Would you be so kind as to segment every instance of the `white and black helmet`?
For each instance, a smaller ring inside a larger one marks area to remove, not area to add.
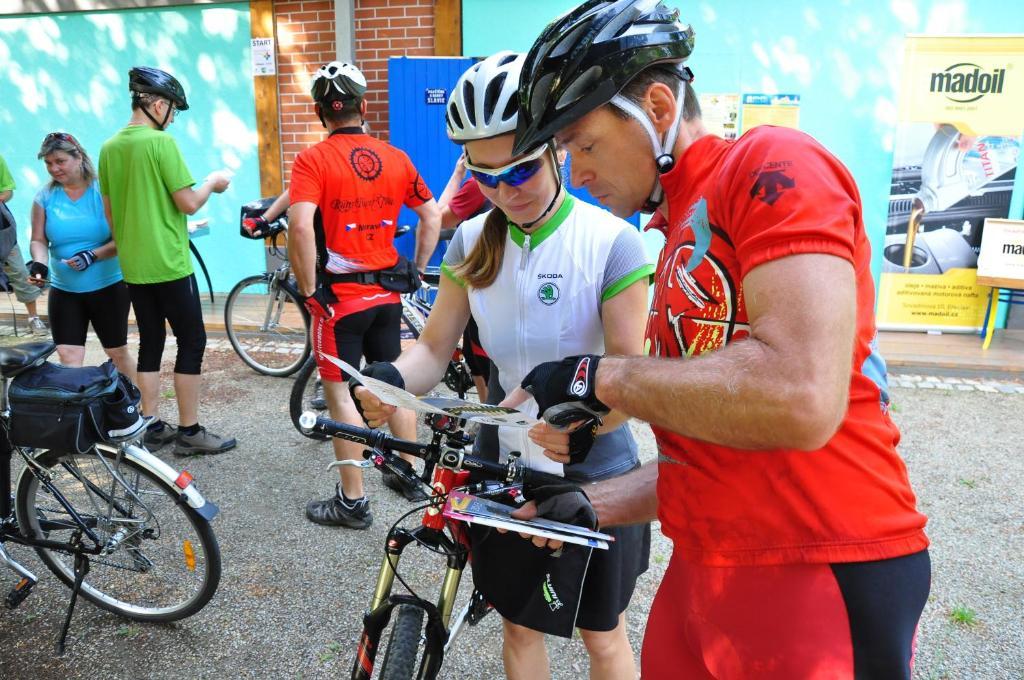
[[[518,123],[518,87],[525,55],[509,51],[502,51],[474,64],[459,79],[447,102],[446,115],[448,136],[454,143],[461,144],[471,141],[491,138],[515,131]]]
[[[314,101],[321,103],[338,100],[343,100],[364,97],[367,87],[367,82],[361,71],[354,65],[343,62],[333,61],[321,67],[313,77],[310,93]]]

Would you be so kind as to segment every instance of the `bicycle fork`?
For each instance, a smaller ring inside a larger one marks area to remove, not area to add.
[[[381,635],[388,624],[393,610],[400,605],[416,606],[427,613],[424,654],[417,677],[421,680],[431,680],[436,677],[442,662],[448,636],[448,627],[467,558],[443,532],[423,526],[409,531],[401,528],[389,535],[369,611],[363,617],[364,624],[351,677],[355,680],[369,680],[372,675]],[[447,566],[439,597],[436,605],[416,596],[391,594],[395,576],[404,549],[412,542],[425,543],[431,547],[447,552]]]

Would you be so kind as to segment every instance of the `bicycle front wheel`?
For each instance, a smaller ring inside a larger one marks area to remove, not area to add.
[[[380,670],[380,680],[410,680],[416,677],[423,653],[424,631],[424,611],[418,607],[403,605],[394,609],[391,629]]]
[[[278,377],[288,376],[298,370],[310,353],[310,341],[302,303],[270,273],[243,278],[229,293],[225,306],[225,328],[232,347],[245,363],[261,374]]]
[[[156,622],[176,621],[193,615],[209,602],[218,587],[221,573],[221,559],[218,545],[209,523],[179,499],[179,490],[134,462],[111,451],[95,449],[85,454],[44,452],[36,457],[53,487],[75,511],[104,547],[102,554],[89,556],[89,570],[80,588],[82,596],[102,608],[133,620]],[[70,543],[83,533],[79,524],[32,470],[25,469],[19,481],[15,505],[19,527],[27,537]],[[35,549],[48,568],[69,587],[74,585],[74,556],[68,552],[46,548]],[[82,543],[87,547],[92,543],[87,537]]]
[[[311,354],[306,360],[297,374],[290,394],[289,405],[289,412],[291,420],[295,429],[308,438],[320,441],[325,441],[329,439],[327,435],[303,432],[299,424],[299,417],[306,411],[310,411],[327,414],[327,405],[321,381],[320,381],[315,358]]]

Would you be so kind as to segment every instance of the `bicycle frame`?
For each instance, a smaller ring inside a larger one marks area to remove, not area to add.
[[[352,676],[353,680],[369,680],[372,674],[380,637],[390,620],[393,609],[400,605],[416,606],[424,610],[427,616],[425,651],[417,678],[424,680],[435,677],[441,665],[449,640],[449,627],[454,604],[469,555],[469,544],[462,529],[444,519],[440,507],[450,490],[468,482],[469,472],[436,467],[433,478],[434,495],[430,505],[426,508],[419,527],[411,530],[396,526],[387,536],[385,550],[369,610],[363,617],[364,628],[360,638]],[[406,547],[412,543],[420,543],[446,554],[446,570],[436,604],[415,596],[391,594],[399,563]],[[447,526],[457,540],[452,540],[443,532]]]

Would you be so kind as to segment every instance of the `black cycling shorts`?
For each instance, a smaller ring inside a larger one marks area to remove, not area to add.
[[[321,378],[330,382],[340,382],[347,379],[338,367],[321,356],[325,354],[338,358],[355,367],[359,367],[362,356],[366,358],[367,363],[395,360],[401,352],[400,325],[402,305],[391,303],[376,306],[340,317],[328,318],[317,316],[312,317],[312,343]]]
[[[194,274],[180,279],[150,284],[127,284],[140,336],[138,367],[139,372],[159,372],[166,338],[166,325],[168,322],[177,341],[177,351],[174,373],[193,375],[200,374],[206,342],[206,335],[198,289]]]
[[[81,293],[65,291],[52,286],[48,298],[48,313],[53,341],[59,345],[85,346],[88,329],[90,322],[104,348],[111,349],[127,345],[127,329],[130,300],[127,286],[122,280],[106,287],[93,291]]]
[[[512,532],[502,534],[488,527],[471,525],[473,584],[502,616],[513,623],[548,634],[570,637],[574,628],[596,631],[612,631],[618,626],[620,616],[628,607],[638,577],[648,569],[651,536],[649,523],[601,530],[616,537],[607,551],[566,544],[557,556]]]

